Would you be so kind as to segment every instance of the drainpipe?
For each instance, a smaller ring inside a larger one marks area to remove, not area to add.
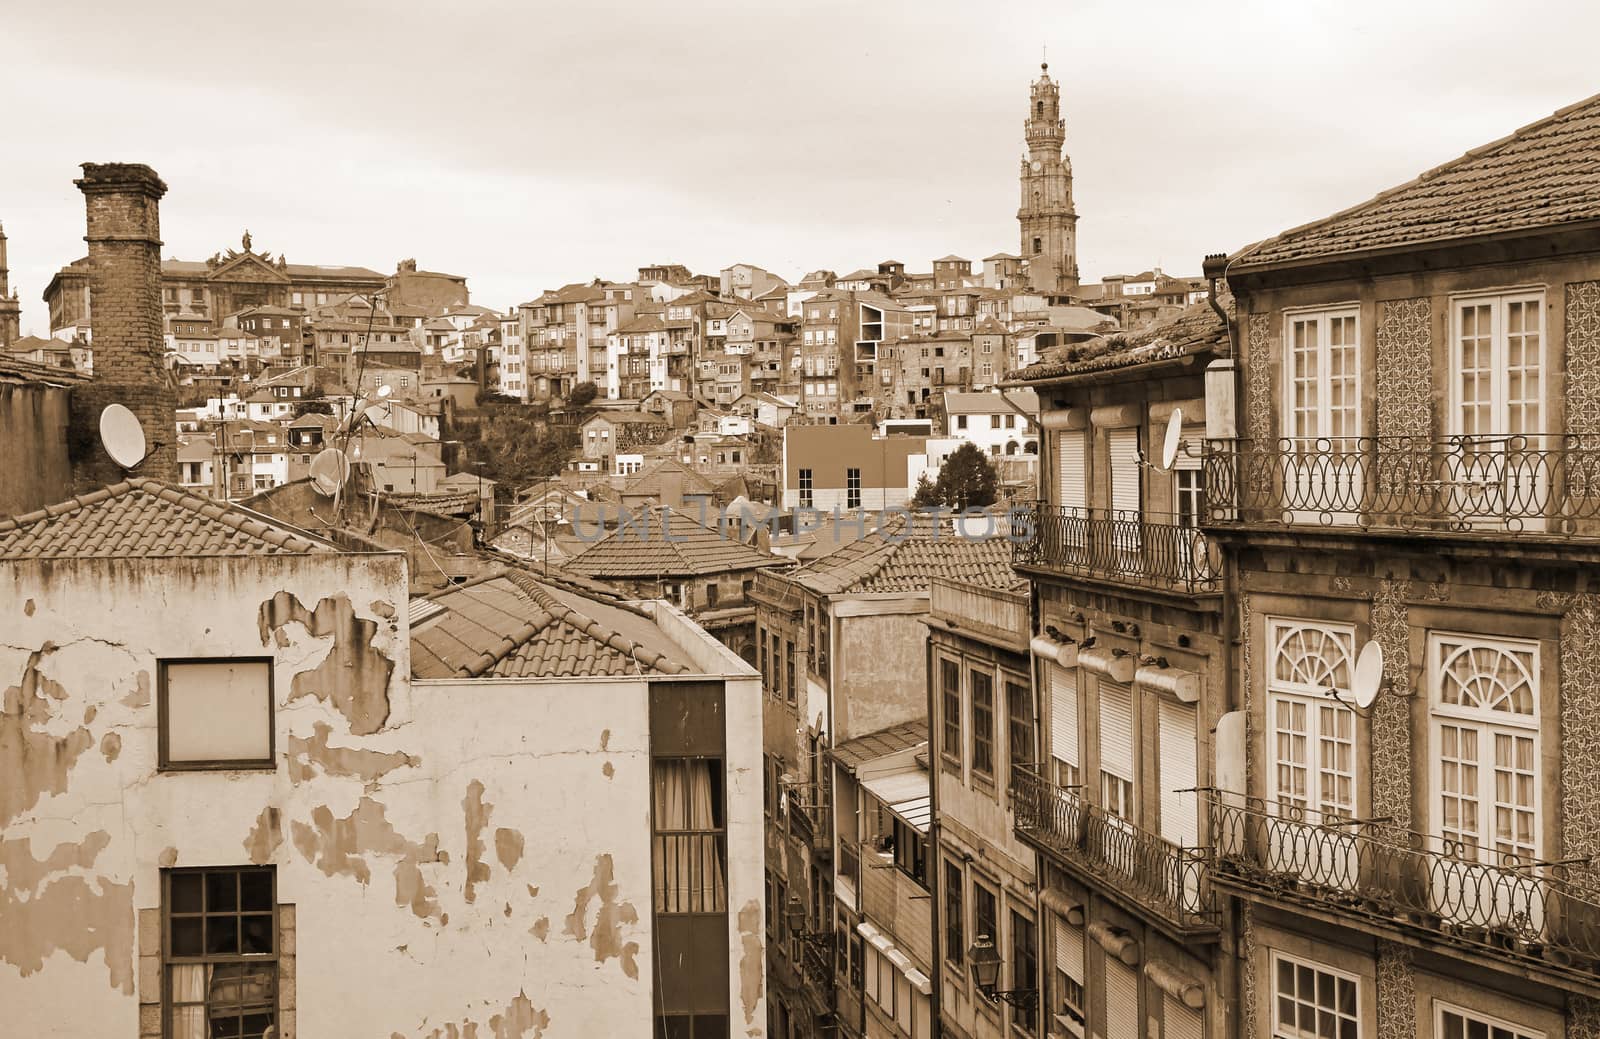
[[[1226,282],[1228,268],[1231,261],[1227,254],[1208,254],[1203,261],[1203,275],[1208,281],[1208,302],[1213,311],[1219,316],[1228,332],[1230,349],[1230,357],[1237,358],[1238,354],[1235,324],[1228,316],[1218,297],[1218,282]]]

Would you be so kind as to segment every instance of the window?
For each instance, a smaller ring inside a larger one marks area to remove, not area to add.
[[[1011,940],[1011,989],[1037,989],[1038,959],[1036,925],[1034,921],[1012,909],[1010,916]],[[1035,1031],[1038,1005],[1036,1001],[1025,1001],[1023,1006],[1013,1008],[1012,1021],[1013,1027],[1030,1034]]]
[[[1077,1034],[1081,1035],[1081,1027],[1084,1022],[1084,933],[1082,928],[1073,925],[1058,917],[1052,917],[1052,929],[1054,933],[1054,956],[1056,1003],[1062,1014],[1080,1026]]]
[[[164,986],[166,1034],[177,1039],[204,1039],[211,1036],[260,1036],[277,1032],[277,927],[275,873],[272,867],[167,870],[163,872],[163,904],[166,918]]]
[[[956,429],[964,430],[968,428],[968,416],[964,415],[958,415],[956,418]]]
[[[1294,439],[1299,450],[1314,450],[1317,438],[1347,438],[1357,436],[1358,362],[1357,311],[1353,308],[1345,310],[1289,314],[1286,347],[1289,400],[1285,412],[1288,436]],[[1353,449],[1353,445],[1335,444],[1334,449]]]
[[[1136,822],[1135,781],[1132,703],[1132,692],[1129,686],[1101,678],[1098,682],[1099,689],[1101,762],[1100,785],[1101,807],[1111,814],[1130,822]]]
[[[1032,701],[1030,685],[1009,677],[1004,682],[1006,698],[1008,742],[1008,750],[1011,770],[1026,769],[1034,763],[1034,742],[1032,720]]]
[[[965,950],[964,905],[963,896],[964,880],[961,864],[947,859],[944,864],[944,888],[943,895],[945,920],[944,931],[944,953],[948,962],[958,967],[964,962]]]
[[[852,509],[859,508],[862,502],[861,485],[861,470],[857,468],[848,468],[846,472],[846,507]]]
[[[940,663],[942,710],[942,753],[959,764],[962,753],[960,668],[956,661],[941,658]]]
[[[1543,1039],[1543,1034],[1525,1029],[1511,1022],[1491,1017],[1441,1002],[1435,1004],[1437,1017],[1435,1035],[1436,1039]]]
[[[1360,1039],[1358,983],[1356,978],[1317,964],[1276,956],[1274,966],[1273,1034],[1276,1039]]]
[[[974,877],[972,886],[974,909],[973,927],[976,936],[986,936],[999,946],[997,896],[995,890]],[[993,999],[986,996],[992,1004]]]
[[[799,506],[807,508],[812,507],[814,503],[812,481],[812,470],[808,468],[803,468],[798,470]]]
[[[1354,711],[1333,697],[1349,699],[1354,639],[1352,628],[1307,622],[1272,619],[1267,622],[1273,662],[1268,677],[1272,765],[1268,778],[1270,799],[1313,823],[1353,817],[1355,806],[1354,749]]]
[[[792,640],[785,639],[784,646],[785,685],[786,700],[789,705],[795,705],[797,701],[797,692],[795,678],[794,651],[794,644]]]
[[[927,867],[928,842],[926,836],[895,816],[893,823],[894,862],[901,870],[909,875],[920,885],[926,888],[928,884]]]
[[[158,672],[159,767],[163,769],[245,768],[274,769],[274,708],[271,658],[234,658],[230,659],[189,659],[160,661]]]
[[[660,914],[725,912],[726,906],[726,879],[721,760],[704,758],[658,758],[653,764],[655,852],[655,909]]]
[[[1036,255],[1042,253],[1042,237],[1034,237],[1032,243],[1032,252]]]
[[[1538,759],[1539,743],[1537,702],[1539,659],[1537,643],[1437,633],[1430,636],[1429,667],[1437,792],[1433,807],[1433,831],[1446,840],[1459,842],[1458,856],[1487,865],[1506,867],[1537,861],[1539,848]]]
[[[972,694],[972,771],[992,779],[994,774],[994,695],[992,675],[974,669],[970,674]]]
[[[1455,403],[1454,433],[1464,436],[1507,436],[1540,433],[1542,425],[1542,325],[1543,299],[1540,293],[1520,293],[1455,301],[1452,360]]]

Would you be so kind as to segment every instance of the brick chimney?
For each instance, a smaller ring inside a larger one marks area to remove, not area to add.
[[[164,329],[161,296],[159,202],[168,188],[150,167],[140,164],[84,164],[82,177],[74,182],[85,195],[90,269],[90,315],[95,368],[92,383],[74,390],[73,425],[73,460],[79,488],[118,482],[126,474],[105,452],[98,434],[99,413],[108,404],[121,403],[134,412],[143,427],[149,454],[136,474],[175,483],[177,479],[176,452],[175,383],[164,361]]]

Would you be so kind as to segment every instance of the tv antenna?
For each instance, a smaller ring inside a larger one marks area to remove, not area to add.
[[[131,471],[139,467],[142,463],[160,444],[148,445],[145,434],[137,417],[124,405],[113,403],[103,408],[99,421],[99,431],[103,447],[109,457],[123,470]]]
[[[1144,456],[1142,450],[1139,454],[1138,461],[1141,466],[1163,473],[1171,471],[1175,463],[1178,454],[1184,446],[1182,435],[1183,418],[1181,409],[1175,408],[1170,416],[1166,427],[1159,464],[1149,462]]]

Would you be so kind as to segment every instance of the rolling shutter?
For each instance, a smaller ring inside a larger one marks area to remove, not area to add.
[[[1105,1008],[1106,1026],[1106,1039],[1140,1039],[1140,1014],[1138,1000],[1138,976],[1134,970],[1108,954],[1105,958],[1106,1004]]]
[[[1076,671],[1053,664],[1047,664],[1051,695],[1051,756],[1064,762],[1076,769],[1080,762],[1078,739],[1078,707]]]
[[[1164,995],[1163,1015],[1164,1019],[1164,1039],[1204,1039],[1204,1026],[1201,1012],[1168,995]]]
[[[1192,847],[1198,845],[1198,813],[1196,795],[1191,789],[1198,785],[1196,715],[1195,706],[1171,702],[1164,699],[1159,702],[1159,747],[1158,754],[1160,777],[1161,835],[1171,843]],[[1183,793],[1174,793],[1178,790],[1192,791]]]
[[[1086,447],[1085,432],[1078,430],[1060,432],[1057,436],[1057,457],[1058,470],[1057,503],[1064,508],[1081,510],[1087,506],[1086,472]]]
[[[1101,768],[1129,782],[1135,779],[1133,743],[1132,696],[1131,687],[1102,678],[1099,682]]]
[[[1109,451],[1111,486],[1111,507],[1114,511],[1137,513],[1141,507],[1138,429],[1133,427],[1110,429],[1107,434]]]
[[[1083,930],[1058,917],[1054,921],[1054,938],[1055,968],[1080,985],[1084,984],[1084,935]]]

